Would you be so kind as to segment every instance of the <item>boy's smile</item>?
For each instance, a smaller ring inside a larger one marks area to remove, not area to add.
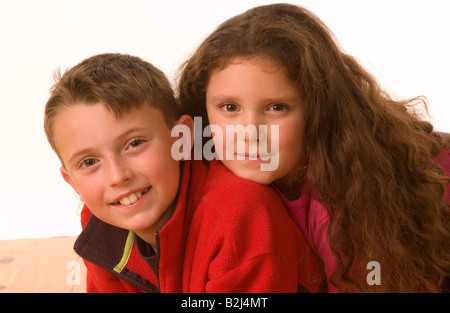
[[[151,187],[148,187],[140,191],[134,192],[131,193],[122,197],[123,196],[119,196],[118,199],[120,200],[113,202],[113,205],[119,205],[128,206],[134,204],[139,201],[144,194],[149,191]]]
[[[90,105],[81,103],[73,106],[57,116],[54,123],[55,142],[64,164],[61,170],[63,177],[75,190],[93,213],[100,219],[114,226],[135,231],[141,238],[153,244],[155,231],[170,215],[173,208],[172,204],[177,194],[180,178],[179,162],[171,158],[171,147],[176,138],[171,138],[171,132],[160,110],[144,105],[139,109],[133,109],[117,118],[101,103]]]

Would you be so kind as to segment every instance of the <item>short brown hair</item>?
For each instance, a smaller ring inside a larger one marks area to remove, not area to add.
[[[164,73],[149,63],[135,56],[114,53],[107,53],[90,57],[68,70],[62,76],[59,71],[55,73],[55,83],[51,89],[51,94],[46,104],[44,119],[44,127],[49,143],[58,155],[53,136],[53,122],[58,113],[79,103],[88,104],[101,103],[118,118],[123,113],[135,108],[140,108],[144,104],[160,109],[169,128],[173,125],[180,115],[171,85]]]

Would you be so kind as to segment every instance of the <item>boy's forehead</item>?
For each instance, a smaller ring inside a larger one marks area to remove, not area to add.
[[[76,125],[80,127],[85,127],[89,125],[98,125],[98,121],[92,121],[88,117],[94,114],[103,120],[118,121],[132,119],[138,119],[143,121],[141,122],[146,122],[152,119],[152,124],[157,121],[164,120],[163,112],[159,109],[149,104],[145,104],[123,107],[120,110],[102,102],[92,103],[79,102],[62,110],[55,116],[54,123],[55,125],[60,120],[68,121],[73,120],[77,121]],[[65,121],[60,124],[65,124]]]
[[[79,101],[81,102],[76,102],[70,105],[64,106],[61,112],[65,112],[68,114],[76,114],[70,109],[82,107],[87,108],[102,108],[117,119],[124,115],[126,115],[133,111],[145,111],[146,108],[154,109],[160,111],[162,111],[159,108],[146,102],[144,103],[136,103],[118,104],[112,105],[107,103],[103,101],[93,102],[87,102]]]
[[[80,103],[61,112],[55,117],[53,131],[55,140],[55,144],[65,163],[74,148],[78,148],[96,143],[100,144],[109,140],[119,140],[121,136],[136,130],[146,130],[153,133],[159,133],[163,134],[164,130],[168,130],[165,120],[160,110],[147,105],[132,109],[127,112],[123,112],[118,116],[110,110],[102,103],[88,104],[84,103]],[[167,133],[170,138],[170,131]]]

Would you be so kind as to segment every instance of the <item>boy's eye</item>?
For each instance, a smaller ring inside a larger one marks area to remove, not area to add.
[[[130,143],[130,147],[132,147],[133,148],[138,146],[142,144],[143,141],[140,139],[136,139],[134,140]]]
[[[135,148],[143,144],[144,143],[144,139],[142,139],[136,138],[129,142],[128,147],[127,145],[127,149],[134,148]]]
[[[81,162],[80,167],[84,167],[85,168],[90,167],[96,164],[97,162],[97,160],[93,159],[86,159]]]

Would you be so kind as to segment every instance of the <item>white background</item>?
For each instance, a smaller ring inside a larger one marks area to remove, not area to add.
[[[119,52],[137,55],[149,61],[164,71],[173,82],[177,69],[207,34],[223,21],[256,5],[271,3],[276,1],[207,1],[140,1],[134,0],[122,1],[70,0],[10,1],[0,0],[0,239],[75,235],[79,233],[78,198],[60,176],[58,160],[46,140],[43,128],[43,112],[53,80],[53,72],[59,68],[65,69],[92,55],[105,52]],[[289,1],[308,7],[320,17],[334,32],[345,51],[355,56],[371,70],[392,94],[402,97],[425,95],[428,99],[433,123],[438,130],[450,132],[448,96],[450,64],[448,1],[442,0],[410,1],[394,0],[362,1],[335,0]]]

